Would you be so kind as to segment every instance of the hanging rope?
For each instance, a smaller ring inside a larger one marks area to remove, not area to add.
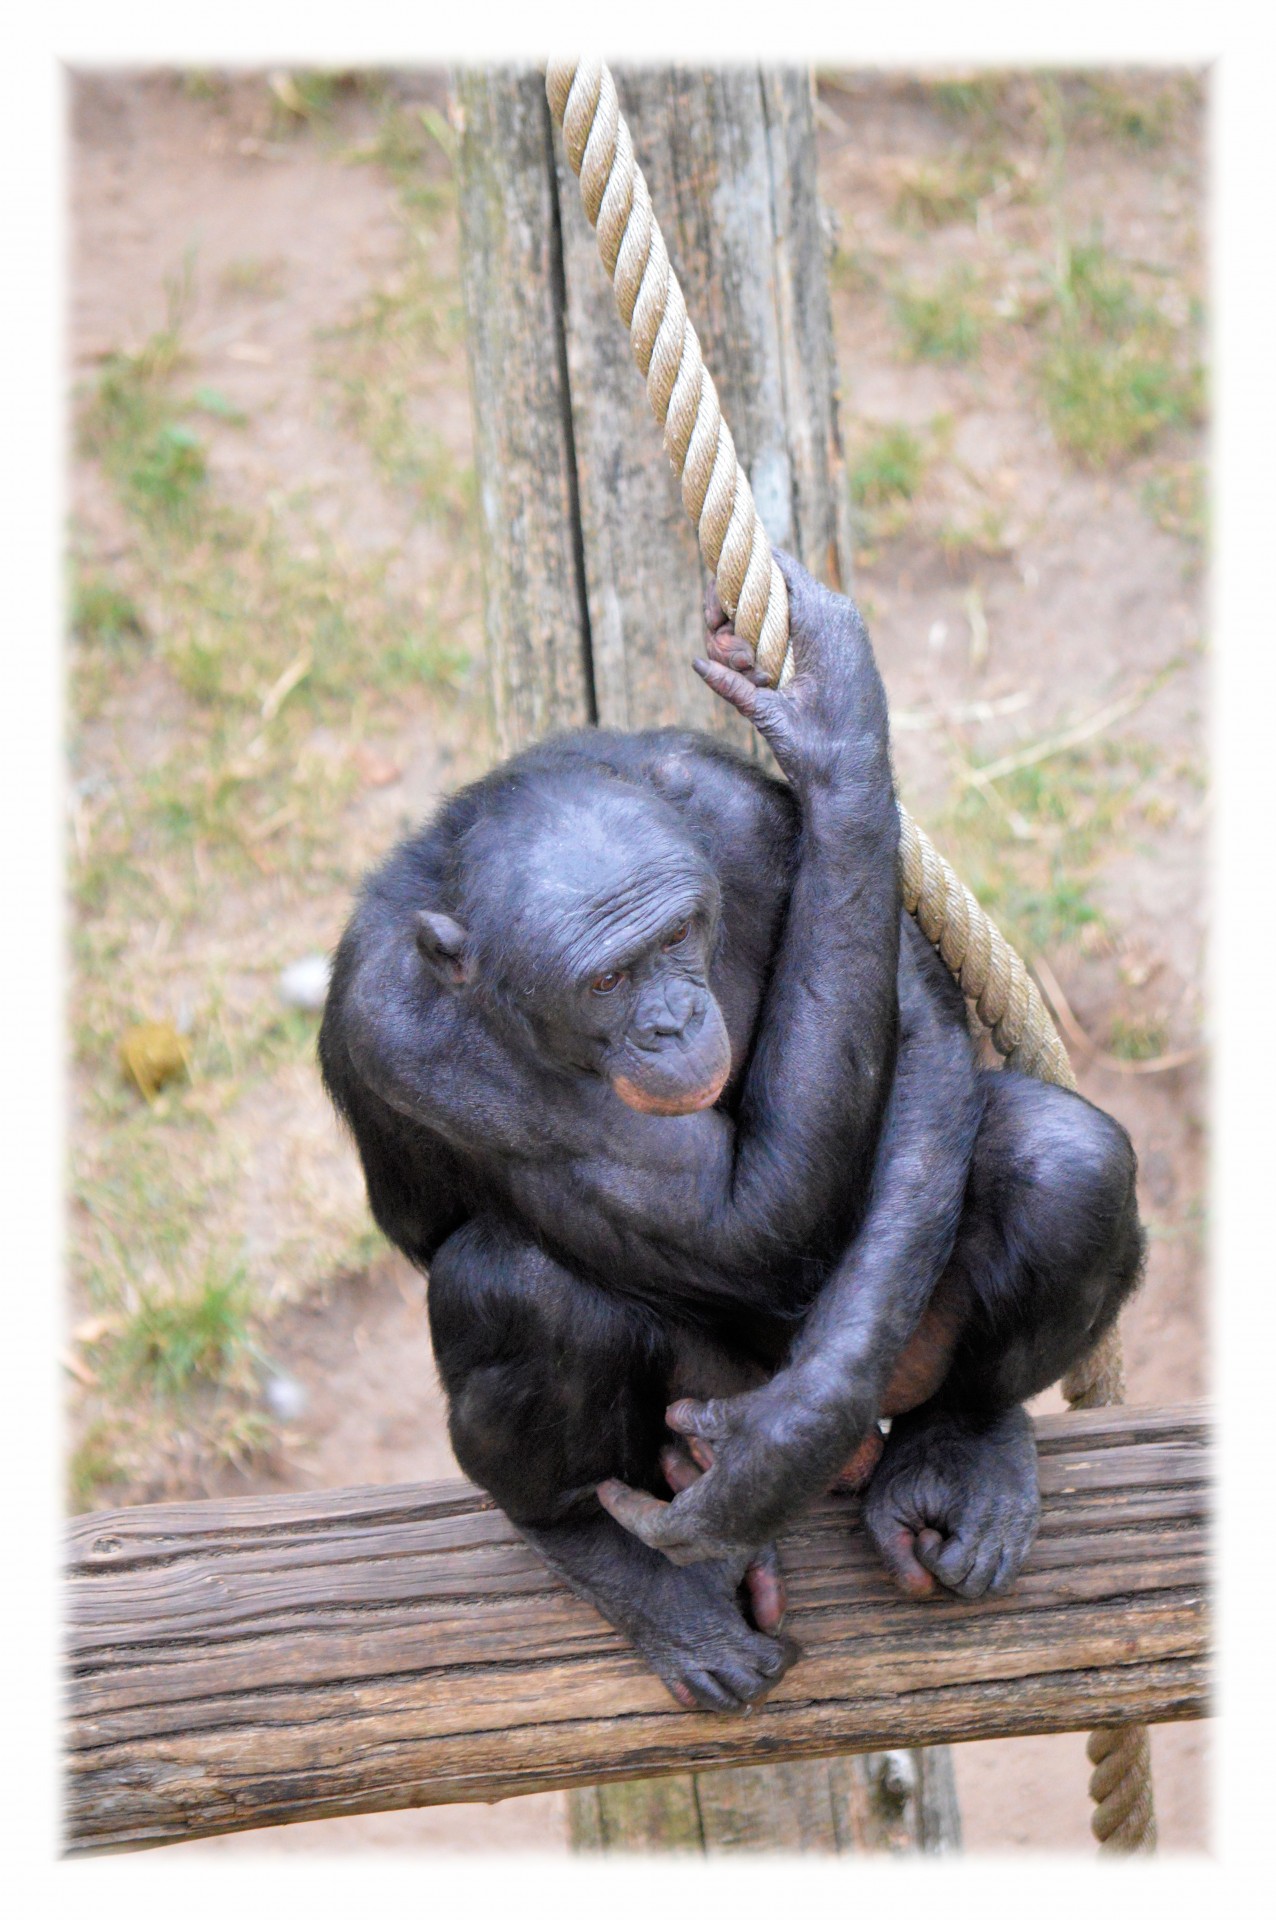
[[[753,648],[759,667],[771,684],[783,687],[792,674],[787,590],[771,551],[657,222],[611,74],[602,62],[550,62],[546,78],[547,98],[556,121],[624,323],[707,567],[737,634]],[[1043,999],[1019,957],[920,828],[901,806],[900,864],[903,901],[959,982],[1008,1065],[1075,1092],[1076,1079]],[[1155,1838],[1147,1728],[1099,1729],[1090,1736],[1092,1828],[1104,1849],[1124,1852],[1152,1848]],[[1119,1334],[1115,1328],[1064,1378],[1064,1390],[1072,1407],[1119,1404],[1124,1396]]]

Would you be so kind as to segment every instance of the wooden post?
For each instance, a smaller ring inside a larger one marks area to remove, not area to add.
[[[626,729],[676,723],[721,732],[754,753],[756,736],[698,683],[688,663],[702,641],[703,568],[570,171],[555,144],[540,71],[495,68],[458,73],[461,220],[483,542],[486,613],[499,748],[507,754],[555,726],[594,722]],[[743,67],[701,72],[662,70],[616,74],[617,87],[668,247],[768,534],[832,586],[849,585],[849,541],[809,75]],[[960,1840],[950,1755],[935,1748],[592,1787],[573,1794],[572,1841],[579,1848],[952,1849]]]

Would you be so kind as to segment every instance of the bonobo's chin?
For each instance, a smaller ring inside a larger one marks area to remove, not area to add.
[[[712,1106],[720,1096],[729,1075],[729,1066],[707,1084],[689,1088],[644,1084],[622,1074],[613,1075],[611,1082],[614,1091],[625,1104],[640,1112],[671,1117],[697,1112]]]
[[[640,1112],[670,1117],[692,1113],[713,1106],[722,1092],[730,1075],[731,1059],[724,1032],[721,1045],[704,1049],[697,1060],[669,1060],[648,1062],[629,1053],[624,1069],[614,1070],[610,1076],[614,1091],[625,1104]]]

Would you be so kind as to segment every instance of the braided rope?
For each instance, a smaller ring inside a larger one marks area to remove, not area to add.
[[[772,554],[665,245],[610,72],[602,62],[549,62],[546,93],[556,121],[624,323],[707,567],[715,576],[721,602],[771,684],[784,687],[792,673],[787,589]],[[900,866],[903,901],[956,978],[1008,1065],[1075,1092],[1076,1079],[1043,998],[1022,961],[923,831],[900,807]],[[1147,1728],[1140,1725],[1098,1730],[1090,1736],[1092,1827],[1103,1848],[1123,1852],[1152,1847],[1155,1837]],[[1073,1407],[1119,1404],[1124,1398],[1120,1338],[1115,1326],[1064,1378],[1064,1391]]]
[[[603,63],[550,63],[546,88],[552,112],[562,128],[566,155],[580,182],[581,194],[638,365],[690,518],[696,528],[701,555],[717,581],[720,598],[740,637],[753,646],[760,667],[773,684],[785,684],[791,673],[787,588],[772,553],[691,321],[619,105],[613,78]]]

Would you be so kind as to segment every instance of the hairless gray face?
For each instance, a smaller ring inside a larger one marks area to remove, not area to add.
[[[620,783],[583,803],[569,783],[547,783],[520,813],[511,806],[499,823],[501,859],[493,860],[484,835],[467,845],[462,892],[465,927],[448,920],[452,984],[469,987],[497,1018],[511,1010],[534,1031],[538,1052],[563,1066],[605,1078],[625,1103],[643,1112],[675,1116],[713,1105],[723,1090],[732,1064],[725,1022],[707,979],[721,904],[716,876],[676,811],[657,795]],[[441,915],[427,913],[424,946],[436,945]]]

